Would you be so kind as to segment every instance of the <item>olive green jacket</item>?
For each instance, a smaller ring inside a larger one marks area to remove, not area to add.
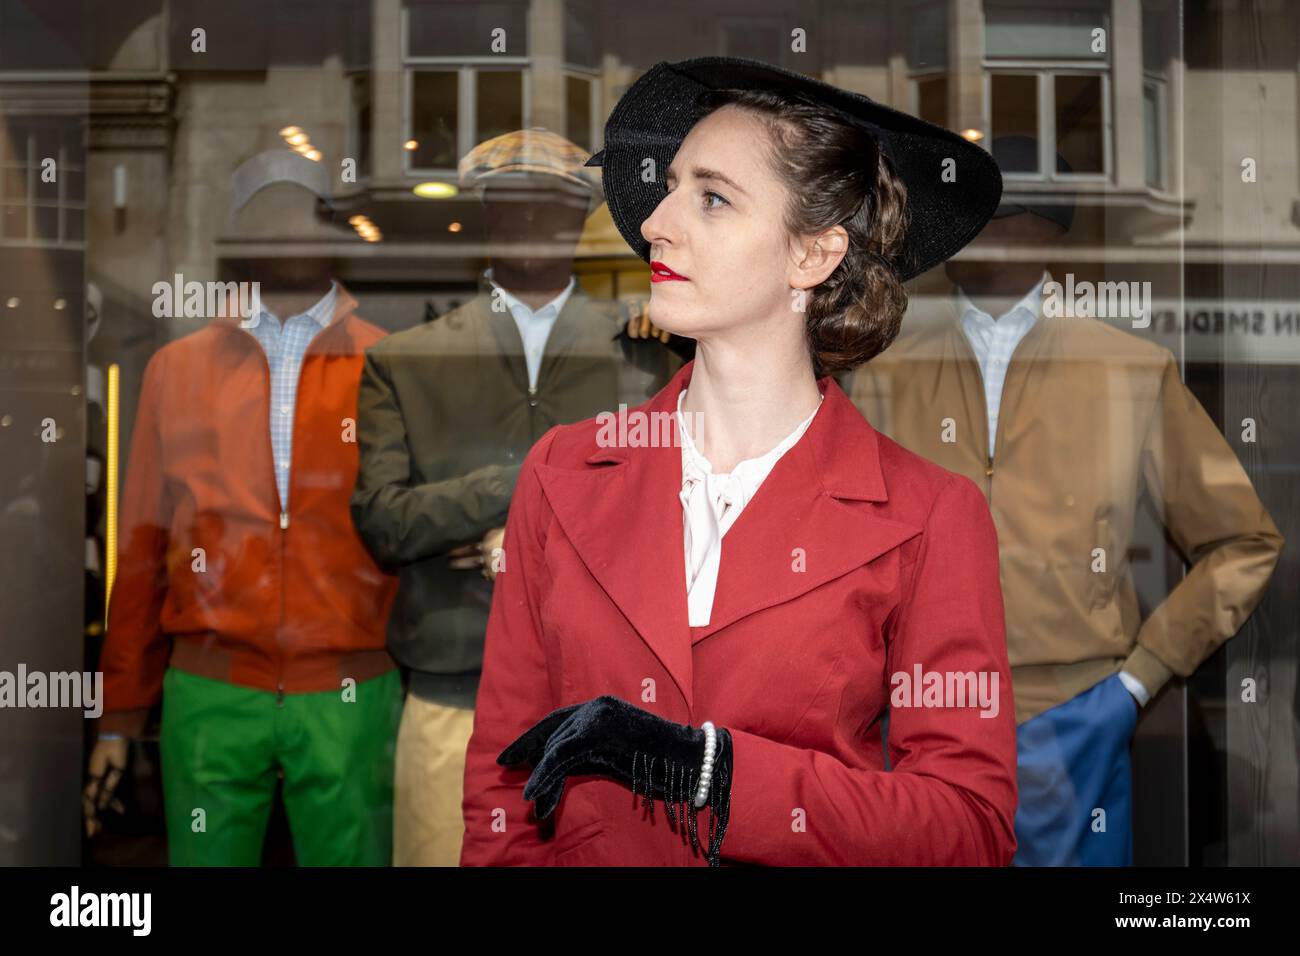
[[[504,526],[515,482],[527,451],[549,428],[644,402],[661,388],[682,363],[658,342],[621,338],[618,308],[575,289],[557,318],[547,341],[535,391],[530,389],[522,342],[510,312],[493,310],[487,294],[430,323],[388,336],[367,352],[359,391],[357,431],[361,462],[351,504],[353,522],[377,561],[399,573],[400,586],[388,626],[387,648],[399,663],[411,669],[411,690],[424,699],[467,708],[474,704],[493,586],[476,570],[451,569],[447,553],[460,545],[479,542],[490,529]]]

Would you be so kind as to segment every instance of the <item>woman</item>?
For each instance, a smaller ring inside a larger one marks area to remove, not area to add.
[[[1014,852],[1015,736],[994,525],[977,486],[902,449],[870,427],[830,376],[873,357],[894,339],[907,301],[901,282],[951,256],[977,232],[999,204],[1002,179],[988,154],[953,134],[817,81],[748,61],[714,58],[656,66],[633,85],[610,117],[603,154],[606,196],[616,225],[653,269],[651,317],[656,327],[697,340],[696,357],[657,396],[614,427],[599,419],[553,429],[529,452],[507,521],[504,568],[497,579],[465,780],[463,865],[1007,864]],[[656,441],[671,421],[675,442]]]

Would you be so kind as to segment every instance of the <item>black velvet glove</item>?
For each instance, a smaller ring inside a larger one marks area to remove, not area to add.
[[[662,798],[671,823],[688,828],[692,845],[698,847],[695,794],[704,757],[705,737],[704,730],[670,721],[618,698],[607,695],[556,710],[520,736],[497,757],[498,765],[509,766],[525,762],[535,767],[522,795],[532,801],[538,820],[547,818],[558,806],[568,775],[603,774],[630,784],[634,793],[645,792],[645,805],[653,805],[653,796]],[[708,858],[711,866],[719,866],[720,850],[729,815],[731,775],[731,737],[725,728],[718,728],[713,774],[707,801],[710,811]]]

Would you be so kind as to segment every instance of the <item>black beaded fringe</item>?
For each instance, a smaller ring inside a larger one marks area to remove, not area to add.
[[[655,793],[661,794],[667,815],[674,828],[684,836],[688,835],[693,848],[700,849],[697,820],[699,811],[695,806],[696,768],[666,760],[661,784],[655,781],[656,758],[646,755],[645,760],[644,788],[640,805],[653,813]],[[720,866],[721,848],[729,820],[732,767],[731,736],[725,729],[718,729],[718,751],[715,761],[713,777],[706,806],[709,810],[707,858],[711,867]],[[639,764],[643,761],[638,751],[633,759],[632,788],[634,796],[638,794]]]

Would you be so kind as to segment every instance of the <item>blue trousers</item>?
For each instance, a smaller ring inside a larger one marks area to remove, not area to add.
[[[1018,846],[1012,864],[1019,866],[1132,866],[1132,792],[1129,748],[1137,718],[1138,704],[1115,674],[1069,700],[1021,724],[1017,731],[1019,804],[1014,822]]]

